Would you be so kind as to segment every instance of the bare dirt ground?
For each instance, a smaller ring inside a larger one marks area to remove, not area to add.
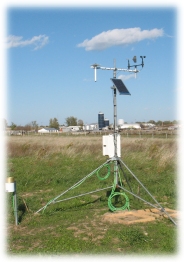
[[[163,219],[169,219],[167,215],[168,214],[176,223],[178,220],[179,216],[178,211],[165,208],[165,211],[167,214],[158,210],[159,209],[152,208],[154,209],[134,210],[130,211],[124,210],[125,211],[108,212],[102,215],[99,215],[99,210],[95,210],[95,215],[93,219],[86,217],[85,222],[84,220],[77,223],[71,224],[70,227],[67,227],[68,230],[72,230],[74,234],[74,237],[80,238],[84,240],[89,240],[93,242],[99,243],[101,239],[103,239],[107,230],[109,226],[108,225],[109,223],[129,225],[140,223],[144,223],[143,224]],[[113,241],[118,241],[118,238]]]
[[[129,225],[129,224],[133,224],[143,222],[149,222],[153,221],[157,219],[164,218],[168,218],[167,213],[172,219],[178,218],[178,213],[177,211],[166,208],[165,211],[167,212],[162,212],[156,209],[135,210],[129,211],[123,211],[112,213],[106,213],[103,215],[103,219],[106,221],[113,223],[117,223]]]

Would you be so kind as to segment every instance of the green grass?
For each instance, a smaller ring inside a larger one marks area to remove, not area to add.
[[[17,184],[19,225],[15,227],[15,220],[13,212],[11,192],[7,194],[7,254],[113,254],[137,254],[141,255],[152,254],[175,254],[177,250],[177,227],[167,218],[157,220],[147,223],[139,223],[131,225],[116,224],[105,221],[103,215],[109,212],[107,192],[103,191],[66,201],[48,205],[44,212],[35,213],[49,201],[62,193],[104,163],[107,158],[102,155],[101,137],[56,137],[52,138],[44,137],[27,137],[23,138],[10,137],[7,142],[8,151],[7,164],[7,176],[13,176]],[[176,183],[177,179],[176,166],[177,145],[175,140],[161,139],[129,139],[122,139],[122,159],[125,163],[158,201],[166,208],[177,209],[177,200]],[[113,171],[110,176],[106,180],[100,181],[95,173],[78,187],[66,193],[66,198],[97,189],[113,185]],[[150,197],[138,185],[133,177],[125,170],[130,185],[136,194],[139,188],[139,195],[151,202]],[[127,193],[130,201],[130,210],[148,208],[144,203]],[[108,169],[104,168],[99,173],[103,177]],[[128,184],[123,180],[124,185],[128,190]]]

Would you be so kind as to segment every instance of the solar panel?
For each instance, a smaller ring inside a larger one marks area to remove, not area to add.
[[[130,94],[128,90],[124,84],[121,79],[111,78],[111,79],[113,83],[116,87],[118,90],[120,95],[130,95]]]

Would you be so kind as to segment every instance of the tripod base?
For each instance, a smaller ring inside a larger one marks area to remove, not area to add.
[[[111,189],[111,192],[108,198],[108,204],[109,208],[112,212],[116,211],[125,210],[125,209],[130,210],[129,203],[129,199],[126,193],[128,193],[133,196],[137,198],[147,204],[153,207],[166,214],[169,219],[176,225],[176,223],[169,215],[165,210],[157,201],[135,175],[128,167],[119,157],[115,156],[106,161],[106,162],[90,173],[78,182],[68,189],[49,201],[46,205],[39,209],[36,213],[40,213],[38,212],[43,211],[51,204],[55,204],[56,203],[65,201],[80,197],[105,190]],[[104,180],[108,178],[109,177],[111,173],[111,169],[110,164],[112,164],[113,163],[113,167],[114,181],[113,186],[106,187],[101,189],[97,189],[90,192],[88,192],[67,198],[58,200],[61,197],[71,190],[72,190],[79,186],[83,183],[89,178],[95,174],[97,175],[97,176],[100,180]],[[124,170],[124,168],[128,171],[131,176],[138,182],[139,186],[141,186],[152,199],[154,202],[154,204],[151,203],[142,198],[137,194],[134,193],[129,182],[126,174]],[[124,205],[120,207],[115,207],[115,204],[118,202],[119,197],[123,197],[125,201]],[[100,177],[100,170],[105,167],[107,167],[108,172],[107,172],[106,176],[102,177]],[[129,188],[129,189],[125,188],[122,177],[121,176],[120,171],[121,171],[127,184]],[[114,198],[116,203],[112,205],[112,199]]]

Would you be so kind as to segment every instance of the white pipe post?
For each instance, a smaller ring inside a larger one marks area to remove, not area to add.
[[[96,72],[96,66],[94,69],[94,77],[95,83],[97,81]]]
[[[6,191],[6,192],[10,192],[13,193],[13,208],[15,219],[15,224],[18,225],[18,214],[17,201],[16,186],[16,182],[15,182],[13,177],[8,177],[5,185]]]

